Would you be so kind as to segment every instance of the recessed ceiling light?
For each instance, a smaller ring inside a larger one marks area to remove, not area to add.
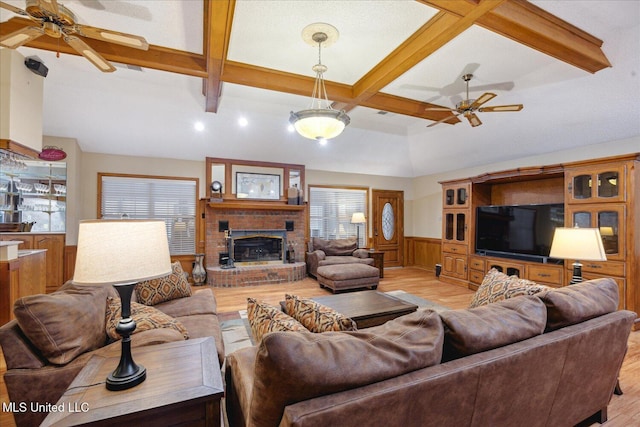
[[[248,120],[246,118],[242,117],[238,119],[238,124],[242,127],[244,127],[248,125]]]
[[[195,130],[200,132],[204,130],[205,128],[204,123],[198,121],[194,123],[194,128]]]

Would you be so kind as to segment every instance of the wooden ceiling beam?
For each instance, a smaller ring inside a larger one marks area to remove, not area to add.
[[[219,105],[219,99],[221,95],[222,83],[221,79],[227,54],[231,32],[235,5],[235,0],[219,0],[214,2],[204,1],[204,39],[205,43],[204,50],[207,61],[207,77],[203,82],[203,90],[205,97],[205,111],[216,113]]]
[[[478,19],[476,23],[480,26],[543,53],[591,73],[612,67],[601,48],[603,41],[567,22],[524,0],[511,0],[500,5]],[[435,0],[417,0],[427,5],[463,17],[476,7],[472,3],[465,1]]]
[[[375,94],[467,29],[478,19],[503,3],[506,0],[485,0],[478,5],[467,10],[464,16],[455,15],[444,11],[438,13],[363,77],[354,86],[354,98],[351,103],[344,105],[336,105],[336,108],[348,111]]]
[[[207,78],[205,59],[204,55],[157,46],[151,45],[147,51],[141,50],[93,39],[80,37],[108,61],[188,75],[203,78]],[[62,40],[44,35],[33,40],[24,46],[28,47],[79,56],[79,54]],[[33,21],[24,18],[14,17],[0,25],[0,35],[4,36],[24,27],[33,25]]]

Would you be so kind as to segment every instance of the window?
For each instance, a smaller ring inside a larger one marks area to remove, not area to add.
[[[191,178],[171,178],[134,176],[130,175],[122,176],[99,174],[99,181],[101,185],[100,213],[102,218],[107,219],[129,218],[134,219],[161,219],[165,221],[171,255],[191,255],[195,253],[195,228],[197,192],[197,179]]]
[[[326,187],[317,187],[309,186],[310,236],[326,239],[333,239],[353,237],[359,236],[358,248],[365,246],[366,238],[366,224],[357,225],[351,223],[352,214],[356,212],[367,212],[367,206],[368,190]]]

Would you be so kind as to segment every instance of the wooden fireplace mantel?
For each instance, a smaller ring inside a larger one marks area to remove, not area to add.
[[[303,211],[307,205],[294,205],[278,202],[251,202],[229,201],[223,201],[221,202],[207,202],[208,206],[213,209],[242,209],[278,211]]]

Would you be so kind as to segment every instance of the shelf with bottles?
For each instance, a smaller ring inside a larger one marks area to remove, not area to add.
[[[18,166],[6,167],[6,161],[0,168],[0,213],[0,222],[34,223],[31,232],[64,232],[66,227],[66,163],[22,160]]]

